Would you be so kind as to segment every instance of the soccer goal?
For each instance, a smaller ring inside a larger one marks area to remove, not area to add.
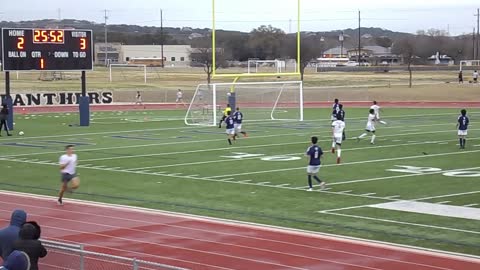
[[[185,125],[213,126],[217,125],[222,116],[223,110],[227,104],[231,105],[233,112],[238,106],[244,114],[245,121],[269,121],[273,120],[284,121],[303,121],[303,85],[301,81],[285,81],[281,82],[262,82],[228,83],[201,84],[197,87],[185,117]]]
[[[480,60],[463,60],[461,61],[460,62],[460,70],[458,71],[463,71],[467,66],[468,68],[469,69],[475,69],[480,70]]]
[[[143,64],[109,64],[109,82],[117,81],[126,81],[124,80],[132,81],[136,81],[143,80],[144,83],[147,83],[147,66]],[[116,72],[114,77],[114,69]]]

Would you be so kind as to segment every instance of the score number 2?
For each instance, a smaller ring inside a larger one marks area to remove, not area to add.
[[[24,45],[25,41],[24,37],[18,37],[17,40],[17,49],[22,50],[24,49]]]

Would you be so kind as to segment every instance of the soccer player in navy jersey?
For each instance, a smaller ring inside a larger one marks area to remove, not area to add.
[[[339,111],[336,118],[341,121],[345,122],[345,111],[343,109],[343,104],[339,104]],[[342,133],[342,140],[345,141],[346,139],[346,137],[345,128]]]
[[[226,128],[226,133],[228,137],[228,141],[229,145],[232,145],[232,140],[235,140],[235,127],[234,125],[235,121],[231,115],[232,114],[231,111],[228,111],[227,113],[227,117],[225,118]]]
[[[467,132],[469,123],[469,119],[466,114],[467,114],[467,111],[464,109],[461,110],[461,114],[458,118],[457,124],[459,141],[460,143],[460,149],[465,149]]]
[[[331,121],[334,121],[338,119],[336,118],[340,110],[340,106],[339,101],[340,100],[336,99],[334,101],[334,105],[333,103],[332,108]]]
[[[243,117],[243,113],[241,112],[240,111],[239,107],[237,107],[235,112],[233,115],[235,132],[235,137],[238,137],[238,133],[240,133],[245,137],[247,137],[248,136],[246,132],[242,131],[242,125]]]
[[[322,149],[317,145],[318,139],[317,137],[312,137],[311,140],[311,145],[307,150],[305,155],[309,158],[309,165],[307,166],[308,182],[309,186],[308,191],[312,191],[313,189],[312,180],[312,176],[320,185],[321,189],[324,189],[326,184],[325,182],[319,179],[317,175],[319,171],[321,163],[321,160],[323,153]]]

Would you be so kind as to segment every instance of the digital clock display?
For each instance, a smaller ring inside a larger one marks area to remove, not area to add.
[[[45,43],[60,44],[64,44],[64,31],[62,30],[33,30],[33,43]]]
[[[93,66],[92,30],[34,29],[2,28],[2,66],[4,71],[39,70],[91,70]]]

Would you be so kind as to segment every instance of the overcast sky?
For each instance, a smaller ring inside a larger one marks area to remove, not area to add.
[[[356,11],[361,10],[363,19],[362,26],[369,27],[380,27],[396,31],[409,32],[413,33],[420,29],[434,28],[448,30],[454,35],[471,32],[476,24],[476,18],[474,14],[480,5],[480,1],[476,0],[344,0],[337,1],[316,0],[302,0],[302,17],[301,30],[306,31],[325,31],[348,28],[356,28],[358,24]],[[2,0],[0,7],[0,20],[16,21],[37,19],[56,18],[80,19],[98,22],[103,22],[103,10],[108,8],[109,24],[133,24],[158,26],[160,22],[160,9],[164,10],[164,25],[171,27],[181,27],[185,26],[207,28],[211,28],[211,0],[83,0],[79,1],[63,0],[22,0],[10,1]],[[217,0],[217,28],[235,30],[248,31],[262,24],[270,24],[288,31],[296,31],[296,0]]]

